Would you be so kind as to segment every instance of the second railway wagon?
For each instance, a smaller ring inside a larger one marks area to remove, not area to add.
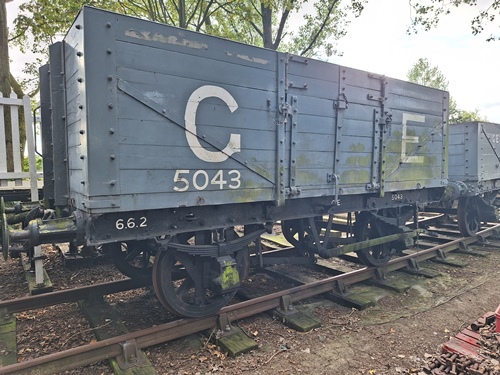
[[[500,190],[500,124],[485,122],[468,122],[450,125],[449,148],[449,179],[455,184],[461,195],[458,200],[458,222],[461,233],[466,236],[474,235],[479,229],[481,222],[488,221],[497,222],[497,211],[494,202]]]
[[[278,220],[282,223],[284,234],[293,244],[324,257],[342,254],[342,246],[354,239],[362,243],[347,250],[357,250],[361,260],[370,265],[385,264],[397,247],[392,240],[408,241],[406,222],[423,205],[440,200],[447,183],[447,138],[448,92],[316,60],[247,45],[161,24],[85,7],[79,14],[63,41],[50,47],[50,64],[42,69],[42,123],[47,165],[45,197],[59,214],[57,220],[33,221],[25,230],[8,233],[3,224],[3,241],[29,240],[31,245],[60,239],[87,245],[101,245],[113,254],[120,269],[131,275],[151,278],[150,257],[154,256],[153,281],[158,297],[168,309],[179,315],[200,316],[216,311],[229,301],[248,269],[248,245]],[[356,212],[355,236],[329,238],[335,214]],[[368,240],[382,236],[391,239],[371,247]],[[137,255],[142,259],[144,268],[130,264]],[[239,235],[234,227],[244,225],[244,235]]]

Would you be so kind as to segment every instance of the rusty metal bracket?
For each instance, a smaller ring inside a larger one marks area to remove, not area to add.
[[[386,280],[387,278],[387,274],[384,268],[377,268],[375,271],[375,275],[378,280]]]
[[[436,249],[436,257],[439,259],[446,259],[446,257],[447,257],[445,252],[441,249]]]
[[[296,309],[294,308],[292,304],[290,295],[280,296],[280,305],[277,310],[278,310],[280,314],[284,316],[296,313]]]
[[[460,251],[465,252],[470,252],[470,249],[468,245],[464,241],[460,241],[459,244]]]
[[[222,336],[226,336],[230,334],[231,330],[232,330],[231,321],[228,314],[220,314],[217,319],[217,325],[219,329],[222,333]]]
[[[407,268],[413,271],[418,272],[420,271],[420,267],[418,261],[415,259],[413,258],[408,260]]]
[[[335,289],[338,294],[342,295],[346,295],[347,293],[347,287],[344,282],[343,280],[337,280],[335,284]]]
[[[478,243],[482,245],[486,245],[490,244],[490,241],[487,239],[488,238],[482,235],[477,235]]]
[[[116,357],[117,364],[119,365],[120,369],[125,370],[129,369],[133,367],[141,365],[145,361],[140,357],[140,352],[137,346],[136,340],[132,339],[125,342],[121,344],[122,350],[122,354]]]

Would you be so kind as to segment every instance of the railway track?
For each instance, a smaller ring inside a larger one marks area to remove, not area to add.
[[[3,310],[4,314],[11,314],[29,310],[41,308],[69,302],[74,302],[91,298],[94,296],[100,296],[122,292],[146,286],[149,285],[139,280],[125,279],[122,280],[97,284],[79,288],[75,288],[52,292],[44,294],[17,298],[12,300],[0,301],[0,311]]]
[[[225,307],[216,315],[198,319],[181,319],[149,328],[103,340],[93,343],[0,368],[0,374],[29,374],[33,373],[46,374],[68,370],[84,365],[115,357],[128,355],[124,348],[130,347],[140,349],[168,341],[218,326],[224,330],[229,327],[232,321],[249,317],[259,313],[279,308],[286,313],[292,303],[312,297],[331,293],[342,295],[349,286],[370,280],[382,280],[391,272],[403,269],[418,273],[420,269],[419,263],[431,259],[446,259],[448,253],[458,250],[463,251],[470,245],[477,242],[487,242],[489,237],[500,237],[500,225],[495,225],[483,230],[472,237],[456,239],[424,249],[416,249],[410,254],[391,260],[386,266],[378,268],[363,268],[346,273],[339,272],[335,275],[246,301],[241,302]],[[129,280],[103,284],[76,290],[56,292],[41,296],[20,298],[16,300],[0,302],[0,309],[12,313],[53,304],[83,299],[96,293],[107,294],[142,286]]]

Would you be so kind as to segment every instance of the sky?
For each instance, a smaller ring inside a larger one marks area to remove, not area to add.
[[[428,32],[422,30],[418,34],[408,35],[407,30],[411,20],[409,1],[397,0],[369,0],[360,17],[352,20],[347,35],[338,42],[338,49],[344,55],[330,57],[329,61],[342,65],[405,80],[406,74],[419,58],[427,58],[432,66],[437,66],[448,80],[450,93],[460,109],[470,111],[478,109],[481,115],[487,117],[488,121],[500,123],[500,42],[486,42],[486,37],[491,34],[486,32],[477,36],[471,35],[470,22],[475,9],[468,6],[459,7],[450,14],[441,18],[439,27]],[[10,55],[12,62],[11,67],[15,76],[19,77],[25,62],[30,60],[30,55],[24,55],[11,48]],[[17,6],[23,0],[15,0],[7,4],[7,10],[10,26],[17,13]],[[478,0],[480,6],[492,1]]]
[[[360,17],[353,20],[348,29],[348,35],[339,42],[338,49],[343,52],[343,56],[330,58],[329,61],[343,65],[406,80],[406,74],[420,58],[427,58],[432,66],[437,66],[448,80],[450,95],[457,103],[459,109],[471,111],[476,109],[490,121],[500,123],[500,41],[486,43],[486,39],[492,32],[498,34],[498,28],[489,30],[479,35],[472,35],[470,25],[475,9],[468,6],[454,8],[452,14],[440,18],[439,27],[428,32],[422,31],[415,35],[408,35],[406,31],[411,22],[410,2],[399,0],[370,0]],[[491,1],[478,0],[478,4],[483,6]]]

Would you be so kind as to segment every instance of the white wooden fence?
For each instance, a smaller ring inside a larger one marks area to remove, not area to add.
[[[27,95],[22,99],[18,99],[15,93],[11,94],[10,98],[4,98],[0,91],[0,196],[2,190],[29,189],[31,192],[31,201],[38,201],[38,178],[41,177],[41,173],[37,173],[36,168],[35,143],[30,104],[30,100]],[[22,160],[20,151],[21,147],[20,140],[19,119],[18,115],[20,110],[24,111],[27,145],[26,143],[29,166],[29,172],[23,172]],[[11,126],[12,134],[13,156],[14,172],[7,172],[7,150],[5,132],[7,126]],[[11,124],[5,124],[4,117],[4,112],[10,108],[5,106],[10,106]]]
[[[29,189],[31,193],[31,201],[35,202],[39,200],[38,193],[38,177],[42,175],[36,172],[35,137],[32,120],[30,104],[30,100],[27,95],[22,99],[18,99],[15,93],[11,94],[10,98],[5,98],[0,92],[0,197],[3,191],[8,190]],[[21,151],[19,121],[18,115],[20,110],[24,111],[26,135],[27,143],[26,143],[29,166],[29,172],[23,172],[22,164]],[[41,246],[35,246],[34,249],[35,266],[34,264],[35,276],[35,284],[38,286],[44,286],[44,281],[43,262],[41,257],[42,251]],[[14,172],[7,172],[7,153],[6,138],[5,134],[6,126],[11,126],[12,134],[12,141]],[[5,124],[4,115],[5,111],[7,110],[5,106],[10,106],[11,124]]]

